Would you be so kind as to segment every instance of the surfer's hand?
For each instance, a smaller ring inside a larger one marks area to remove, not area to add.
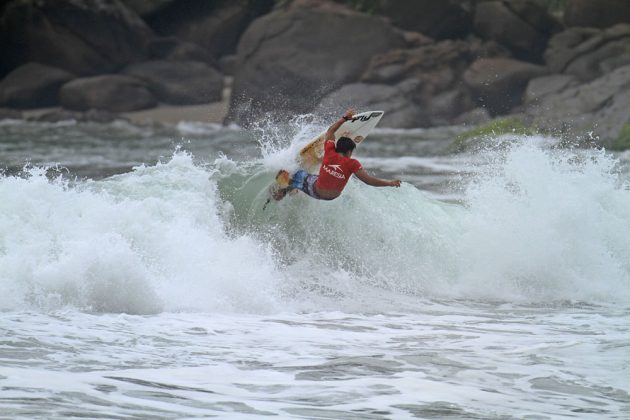
[[[343,116],[344,119],[347,120],[352,119],[355,113],[356,112],[352,109],[348,109]]]
[[[393,187],[400,187],[401,183],[401,181],[399,180],[393,180],[389,182],[389,185]]]

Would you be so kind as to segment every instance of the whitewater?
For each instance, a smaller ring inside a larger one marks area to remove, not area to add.
[[[0,126],[0,363],[0,418],[258,418],[265,417],[322,419],[487,418],[626,418],[630,417],[630,155],[567,146],[566,141],[536,136],[504,136],[456,153],[449,148],[460,128],[425,130],[378,130],[354,153],[366,169],[379,176],[403,179],[401,188],[371,188],[353,179],[340,198],[331,202],[315,201],[301,193],[263,208],[267,188],[279,168],[296,169],[293,156],[326,123],[304,115],[285,125],[263,124],[250,130],[206,124],[153,125],[3,122]]]

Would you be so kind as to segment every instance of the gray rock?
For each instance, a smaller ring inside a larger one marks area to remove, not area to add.
[[[466,90],[458,89],[448,90],[433,97],[428,106],[423,107],[424,113],[427,114],[430,126],[439,126],[451,124],[458,116],[475,108],[475,104],[470,95]]]
[[[230,76],[234,74],[236,70],[237,60],[237,55],[228,55],[223,57],[219,61],[219,67],[222,73],[226,75],[230,75]]]
[[[175,0],[150,14],[146,19],[150,26],[158,33],[162,35],[169,35],[199,45],[215,58],[234,52],[239,39],[253,19],[270,11],[274,3],[272,0],[258,0],[254,1],[242,0],[218,1],[203,1]]]
[[[453,120],[453,123],[457,125],[466,125],[464,126],[472,125],[476,125],[483,124],[489,122],[492,118],[489,112],[484,108],[475,108],[462,114]]]
[[[433,43],[416,48],[400,50],[393,50],[373,57],[368,67],[362,76],[361,81],[372,83],[397,83],[406,79],[415,79],[419,81],[421,86],[419,94],[426,99],[456,87],[463,73],[473,61],[480,57],[507,57],[509,52],[494,42],[482,42],[477,39],[473,38],[468,40],[446,40]]]
[[[527,113],[533,117],[541,127],[551,130],[561,130],[577,136],[583,136],[590,132],[602,138],[602,145],[610,144],[619,134],[625,124],[630,124],[630,71],[630,65],[619,68],[612,72],[585,84],[568,88],[557,94],[552,94],[545,97],[537,105],[528,107]]]
[[[585,81],[592,80],[617,68],[625,65],[630,64],[630,30],[628,35],[622,39],[615,40],[607,42],[591,52],[587,53],[575,58],[566,68],[564,72],[568,74],[572,74]],[[630,29],[630,25],[626,26]]]
[[[564,89],[577,85],[578,81],[576,77],[571,75],[554,74],[552,75],[535,78],[529,81],[523,97],[523,102],[526,104],[534,103],[539,101],[547,95],[561,93]]]
[[[505,57],[509,55],[508,51],[493,41],[483,42],[477,38],[471,37],[466,40],[445,40],[402,50],[394,50],[373,57],[361,80],[373,84],[396,84],[403,80],[416,80],[416,85],[407,94],[412,100],[415,107],[419,109],[421,117],[417,118],[417,126],[431,126],[449,124],[459,115],[473,109],[477,106],[472,99],[471,91],[462,83],[463,73],[470,67],[471,63],[480,57]]]
[[[223,84],[223,76],[217,71],[204,63],[191,61],[174,62],[170,61],[156,60],[131,65],[124,69],[124,73],[144,81],[154,95],[159,101],[171,104],[199,104],[217,101],[221,99]]]
[[[163,10],[168,6],[178,0],[121,0],[126,6],[134,11],[139,15],[145,17],[150,16]]]
[[[102,110],[91,109],[85,112],[73,111],[62,109],[57,109],[29,118],[30,121],[43,122],[51,122],[51,123],[71,120],[79,122],[87,122],[108,123],[119,120],[127,120],[118,114]]]
[[[480,106],[486,107],[494,115],[506,113],[516,106],[521,104],[523,93],[528,83],[532,79],[545,75],[547,71],[544,67],[512,59],[497,58],[495,59],[481,59],[474,62],[464,73],[464,81],[474,94]]]
[[[161,38],[157,38],[148,44],[149,57],[153,60],[184,61],[194,61],[203,62],[211,66],[216,67],[217,63],[213,56],[199,45],[190,42],[182,41],[173,37],[165,37]]]
[[[114,71],[128,63],[146,56],[146,45],[154,35],[145,23],[133,12],[117,1],[95,0],[62,0],[52,1],[30,0],[12,0],[5,5],[0,20],[0,49],[3,55],[0,65],[0,73],[5,73],[21,64],[31,61],[38,62],[60,68],[77,75],[90,75]]]
[[[20,111],[13,109],[4,108],[0,108],[0,120],[9,119],[22,119],[23,117],[22,113]]]
[[[399,0],[381,2],[378,12],[390,18],[394,25],[406,30],[418,32],[430,37],[437,39],[462,38],[469,34],[472,27],[472,18],[470,12],[464,8],[456,1],[444,0]]]
[[[111,112],[104,110],[95,109],[91,109],[83,113],[82,121],[88,122],[107,123],[123,120],[124,121],[128,121],[128,119],[116,113]]]
[[[492,1],[482,2],[477,5],[474,17],[474,26],[475,32],[485,39],[495,41],[509,48],[517,58],[529,61],[540,61],[550,35],[561,28],[560,23],[550,16],[542,6],[532,0],[513,0],[509,2],[503,1]]]
[[[70,110],[85,111],[95,109],[117,112],[124,112],[150,108],[157,104],[155,99],[144,83],[132,77],[121,75],[104,75],[91,77],[76,79],[62,86],[60,93],[60,102],[63,107]]]
[[[27,119],[30,121],[54,123],[64,121],[81,121],[83,117],[83,113],[78,111],[72,111],[64,109],[54,109],[54,110],[42,113],[35,116],[31,116]]]
[[[563,72],[570,62],[580,55],[584,47],[578,49],[579,46],[602,32],[593,28],[570,28],[553,36],[550,40],[547,48],[544,54],[545,63],[552,72],[557,73]]]
[[[630,22],[630,3],[626,0],[572,0],[567,2],[564,14],[564,21],[567,26],[591,27],[604,28],[611,26],[618,23]]]
[[[571,28],[553,37],[545,54],[545,60],[548,66],[553,72],[573,74],[583,81],[592,80],[619,67],[630,64],[630,24],[619,24],[603,30],[588,28]]]
[[[0,83],[0,104],[15,108],[31,108],[52,106],[58,104],[58,91],[63,84],[73,79],[75,76],[63,70],[53,67],[33,62],[29,62],[17,68],[7,75]]]
[[[343,85],[358,80],[372,56],[393,49],[403,47],[405,43],[402,34],[381,18],[355,12],[333,2],[320,0],[295,0],[254,21],[240,39],[237,53],[238,59],[228,120],[245,123],[268,113],[279,115],[309,112],[325,95]]]
[[[314,111],[319,115],[337,115],[341,109],[355,108],[362,109],[385,110],[386,112],[379,126],[397,128],[411,128],[426,125],[422,123],[423,116],[421,111],[407,95],[410,88],[409,84],[415,85],[416,81],[408,81],[395,86],[376,84],[356,83],[346,85],[324,97]]]

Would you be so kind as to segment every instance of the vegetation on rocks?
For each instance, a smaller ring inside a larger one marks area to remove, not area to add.
[[[616,150],[626,150],[630,149],[630,124],[626,124],[622,129],[618,137],[611,146],[611,149]]]
[[[457,136],[451,148],[454,151],[461,151],[467,148],[470,144],[476,140],[483,140],[495,138],[504,135],[531,135],[540,134],[540,130],[535,125],[527,125],[519,118],[511,116],[510,117],[498,118],[484,124],[463,132]]]

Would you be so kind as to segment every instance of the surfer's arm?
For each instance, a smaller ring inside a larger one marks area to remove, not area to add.
[[[401,181],[399,180],[386,180],[374,177],[368,174],[365,169],[362,168],[354,173],[360,180],[368,185],[378,187],[383,187],[387,186],[392,187],[400,187]]]
[[[352,118],[354,114],[354,110],[348,110],[343,116],[329,127],[326,133],[325,140],[327,141],[332,140],[330,141],[335,141],[335,133],[344,122]]]

